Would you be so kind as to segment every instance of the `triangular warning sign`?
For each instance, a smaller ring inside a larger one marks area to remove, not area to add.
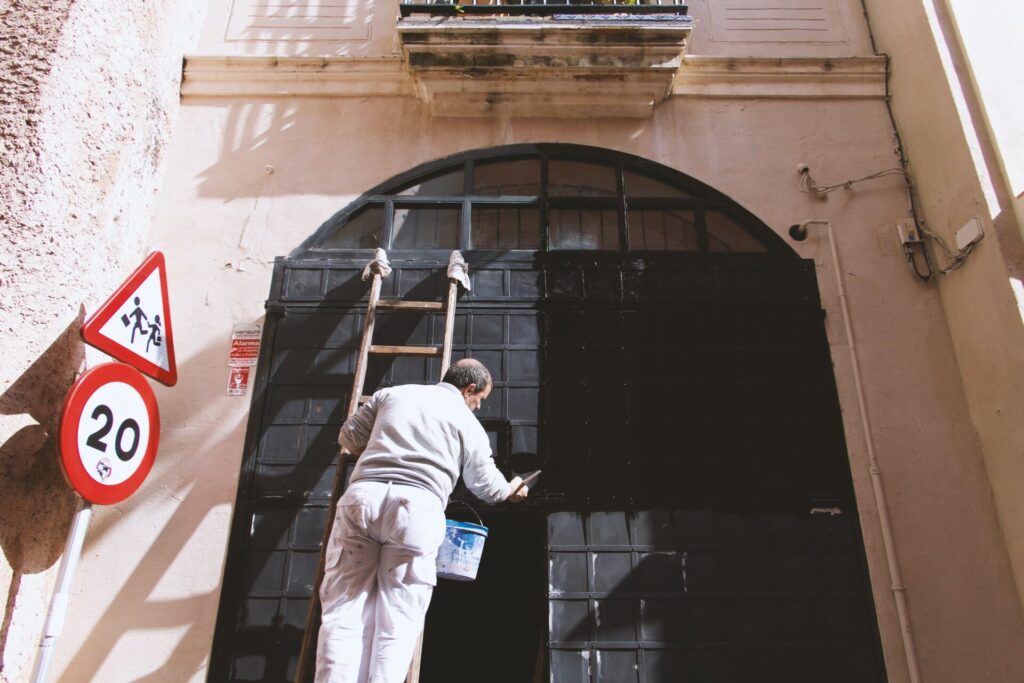
[[[81,331],[82,340],[119,360],[129,364],[167,386],[173,386],[177,379],[164,256],[161,252],[153,252],[98,310],[85,321]]]

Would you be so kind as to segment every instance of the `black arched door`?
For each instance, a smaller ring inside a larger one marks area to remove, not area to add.
[[[481,413],[500,467],[508,472],[542,468],[545,473],[527,505],[476,507],[492,531],[478,581],[471,584],[443,583],[436,591],[426,628],[422,681],[599,682],[716,681],[885,681],[813,262],[801,261],[766,225],[711,188],[647,161],[591,148],[538,145],[465,154],[421,168],[375,189],[334,217],[276,268],[229,553],[210,681],[291,681],[312,584],[336,454],[335,440],[350,384],[366,289],[358,275],[375,245],[387,246],[395,271],[385,283],[384,296],[422,300],[442,297],[448,252],[460,247],[470,263],[473,289],[459,301],[454,356],[472,355],[491,367],[496,387]],[[436,360],[402,358],[371,364],[366,388],[437,380]],[[380,317],[378,343],[438,343],[441,317]],[[470,517],[460,505],[450,506],[450,516]]]

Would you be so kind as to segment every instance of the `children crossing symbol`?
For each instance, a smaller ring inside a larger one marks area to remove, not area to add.
[[[131,341],[134,345],[136,331],[145,332],[145,327],[143,321],[148,321],[147,316],[140,307],[141,302],[140,297],[134,297],[133,302],[135,307],[129,314],[122,314],[121,319],[123,326],[128,327],[134,318],[134,323],[131,330]]]
[[[130,313],[122,314],[120,318],[123,326],[127,328],[131,325],[131,344],[135,344],[135,335],[137,331],[143,334],[146,341],[145,352],[149,353],[151,344],[155,347],[160,347],[162,338],[160,333],[161,323],[160,314],[154,315],[152,324],[148,321],[148,317],[140,306],[141,302],[140,297],[134,297],[133,302],[135,307]]]
[[[132,366],[168,386],[173,386],[177,379],[167,288],[165,262],[162,252],[153,252],[116,292],[86,321],[82,329],[82,337],[85,342]]]

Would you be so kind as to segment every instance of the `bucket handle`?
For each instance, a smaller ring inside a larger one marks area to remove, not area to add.
[[[480,516],[473,507],[463,500],[455,500],[451,503],[458,503],[463,505],[469,509],[477,519],[480,526],[484,526],[482,520]]]

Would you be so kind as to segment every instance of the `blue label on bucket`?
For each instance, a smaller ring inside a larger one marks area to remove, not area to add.
[[[475,580],[487,534],[487,528],[479,525],[447,520],[445,538],[438,552],[437,561],[437,573],[438,577],[464,581]]]
[[[463,522],[455,520],[446,520],[446,525],[449,529],[454,528],[467,530],[482,534],[486,536],[488,532],[488,528],[480,525],[467,522]]]

